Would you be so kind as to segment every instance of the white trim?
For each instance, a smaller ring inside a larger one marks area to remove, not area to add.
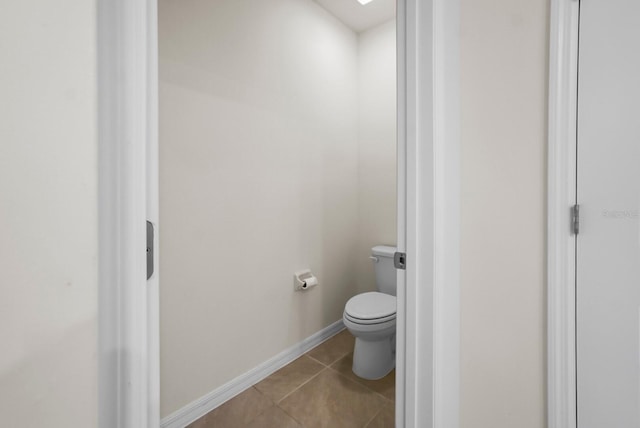
[[[460,196],[459,147],[459,2],[455,0],[405,0],[398,3],[398,138],[399,176],[398,247],[407,254],[407,270],[398,274],[398,331],[396,421],[397,427],[452,428],[459,426],[459,200]]]
[[[149,376],[149,340],[146,279],[145,228],[147,184],[146,169],[149,116],[149,83],[148,76],[149,40],[154,37],[148,26],[149,11],[147,0],[98,0],[98,56],[99,210],[99,327],[98,350],[99,378],[99,427],[104,428],[149,428],[149,397],[156,394],[148,389],[154,385]]]
[[[405,20],[407,15],[406,8],[406,0],[397,0],[396,15],[397,85],[397,200],[397,247],[399,252],[406,252],[406,203],[407,199],[406,188],[406,95],[406,25]],[[406,331],[407,327],[406,304],[406,276],[404,270],[397,270],[397,307],[396,330],[396,391],[395,426],[399,428],[404,427],[406,394],[406,358],[407,350]]]
[[[158,53],[157,21],[158,22],[157,0],[147,0],[147,25],[148,31],[147,44],[148,48],[147,55],[147,112],[146,177],[147,181],[146,202],[146,219],[154,224],[154,273],[146,283],[147,291],[147,300],[148,362],[148,402],[147,415],[149,428],[155,428],[160,426],[160,308],[159,300],[160,272],[159,252],[160,246],[159,199],[159,118]]]
[[[163,419],[160,426],[164,428],[183,428],[262,380],[343,330],[344,326],[341,319],[282,352],[247,372],[223,385],[215,390],[196,400]]]
[[[460,157],[460,123],[459,62],[460,6],[457,0],[435,1],[434,10],[434,134],[434,244],[434,303],[434,408],[434,427],[440,428],[459,427],[460,423],[459,407],[460,359],[460,191],[461,184]]]
[[[575,345],[576,341],[575,320],[575,239],[570,230],[570,208],[576,201],[576,124],[577,104],[579,0],[551,0],[549,100],[548,197],[548,335],[548,428],[576,428],[576,362]]]

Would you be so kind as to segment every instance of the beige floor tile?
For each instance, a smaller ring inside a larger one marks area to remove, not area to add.
[[[347,354],[353,351],[355,342],[354,338],[346,329],[307,353],[309,356],[326,365],[330,365]]]
[[[284,412],[283,410],[276,406],[270,408],[254,419],[251,423],[246,426],[246,428],[303,428],[300,424]]]
[[[322,370],[324,366],[316,361],[304,356],[302,356],[255,385],[256,389],[275,402],[279,401],[291,392]]]
[[[361,378],[354,374],[352,370],[352,363],[353,353],[341,358],[330,367],[343,375],[382,395],[389,400],[395,401],[395,370],[392,371],[382,379],[372,381]]]
[[[347,378],[330,369],[325,370],[280,402],[279,406],[306,428],[338,428],[362,427],[375,416],[380,409],[387,401],[378,394]]]
[[[258,392],[253,386],[242,393],[212,411],[199,420],[188,426],[188,428],[235,428],[244,427],[267,409],[275,405],[269,398]]]
[[[187,426],[186,428],[206,428],[207,425],[206,424],[207,415],[204,416],[192,423]]]
[[[366,425],[366,428],[395,428],[395,403],[388,403],[375,417],[370,423]]]

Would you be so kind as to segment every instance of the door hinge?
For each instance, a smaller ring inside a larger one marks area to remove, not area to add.
[[[405,270],[406,266],[406,254],[402,252],[396,252],[394,255],[394,265],[396,269]]]
[[[147,276],[147,280],[150,279],[153,274],[154,270],[154,227],[151,222],[147,221],[146,224],[146,254]]]
[[[571,209],[571,226],[572,232],[574,235],[578,235],[580,230],[580,206],[576,203]]]

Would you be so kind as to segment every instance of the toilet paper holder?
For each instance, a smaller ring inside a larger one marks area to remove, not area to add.
[[[294,290],[298,291],[302,290],[306,290],[317,285],[318,285],[318,279],[313,275],[309,269],[298,271],[294,273]]]

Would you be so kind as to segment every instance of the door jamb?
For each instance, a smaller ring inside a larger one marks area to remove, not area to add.
[[[398,249],[407,254],[407,268],[398,275],[398,303],[396,379],[396,427],[454,428],[459,426],[459,280],[460,265],[459,244],[460,161],[459,112],[459,0],[398,0],[398,159],[404,160],[404,168],[399,168],[398,183],[406,192],[398,194]]]
[[[578,72],[579,0],[551,0],[549,92],[548,179],[547,281],[548,297],[547,307],[548,385],[548,428],[576,428],[576,331],[575,316],[576,312],[575,289],[576,282],[575,261],[576,254],[575,239],[570,227],[570,209],[576,203],[577,95]]]
[[[146,221],[149,215],[157,223],[157,211],[148,211],[157,201],[157,183],[147,164],[148,159],[157,165],[156,98],[156,72],[154,46],[156,0],[97,0],[97,25],[98,149],[99,215],[98,356],[98,427],[103,428],[150,428],[159,426],[159,370],[157,274],[148,283],[146,275]]]

